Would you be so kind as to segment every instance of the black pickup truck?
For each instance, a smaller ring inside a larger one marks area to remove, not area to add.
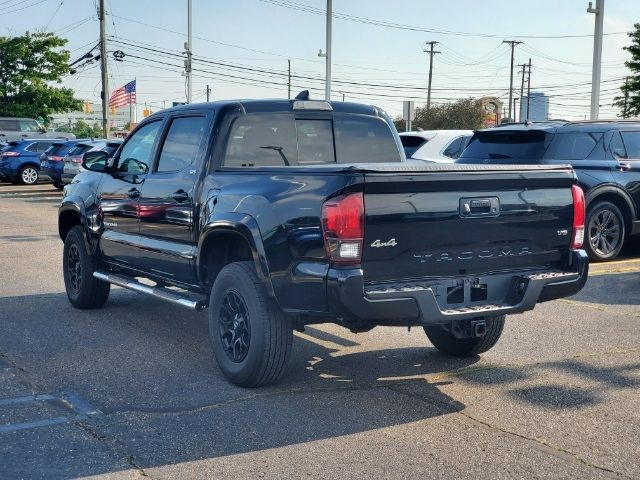
[[[469,356],[489,350],[501,335],[506,314],[531,310],[537,303],[578,293],[587,279],[588,261],[583,249],[584,198],[571,168],[559,166],[408,164],[390,117],[376,107],[351,103],[302,100],[226,101],[177,107],[149,116],[135,129],[111,159],[103,152],[87,152],[82,163],[85,168],[66,188],[59,212],[59,234],[64,243],[64,279],[69,300],[77,308],[100,308],[107,300],[111,283],[192,309],[208,307],[210,334],[218,366],[230,381],[243,386],[260,386],[281,378],[290,354],[294,329],[304,329],[304,325],[333,322],[360,333],[378,326],[422,326],[435,347],[450,355]]]

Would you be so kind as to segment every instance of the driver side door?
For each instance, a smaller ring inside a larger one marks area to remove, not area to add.
[[[136,269],[141,267],[142,244],[139,229],[139,198],[143,183],[152,166],[163,121],[159,119],[142,125],[129,136],[111,162],[109,174],[105,175],[100,185],[97,200],[101,214],[103,230],[100,239],[100,248],[102,255],[109,259]]]

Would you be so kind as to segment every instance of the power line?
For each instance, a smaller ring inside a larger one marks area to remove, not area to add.
[[[395,23],[333,11],[333,17],[365,24],[389,28],[419,32],[428,33],[435,33],[444,35],[471,36],[487,38],[503,38],[506,36],[513,38],[532,39],[554,39],[591,37],[591,34],[569,35],[511,35],[491,34],[479,32],[470,32],[443,30]],[[277,6],[300,11],[317,15],[325,15],[326,11],[323,9],[304,4],[299,3],[286,0],[259,0],[259,1]],[[610,32],[605,35],[616,35],[627,34],[627,32]]]

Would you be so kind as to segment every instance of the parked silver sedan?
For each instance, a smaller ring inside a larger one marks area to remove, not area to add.
[[[75,176],[83,171],[82,160],[85,153],[91,151],[106,151],[109,158],[116,152],[119,146],[123,143],[123,139],[101,139],[84,142],[80,142],[65,156],[64,161],[63,171],[61,179],[63,184],[69,184]]]

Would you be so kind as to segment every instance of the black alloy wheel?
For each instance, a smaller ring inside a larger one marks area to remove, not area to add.
[[[69,249],[68,254],[67,266],[69,277],[69,283],[71,287],[75,292],[79,292],[81,287],[82,281],[82,265],[81,261],[80,252],[76,244],[72,244]]]
[[[237,291],[231,290],[227,292],[222,301],[219,314],[219,333],[223,348],[226,354],[232,362],[237,363],[242,362],[248,354],[251,337],[251,330],[248,310],[244,301]]]

